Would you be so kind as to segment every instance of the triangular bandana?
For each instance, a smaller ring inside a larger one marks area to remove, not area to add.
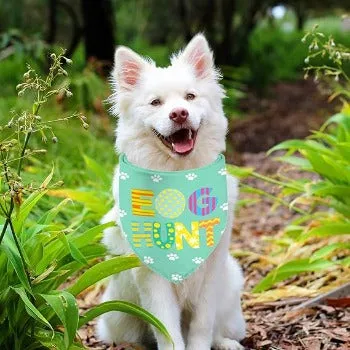
[[[179,283],[193,273],[209,256],[215,249],[219,242],[226,227],[228,206],[227,199],[227,185],[225,159],[223,155],[219,155],[216,161],[205,167],[189,170],[168,172],[164,171],[152,171],[135,166],[128,162],[126,155],[122,154],[119,160],[120,169],[119,176],[119,212],[122,229],[133,250],[145,265],[173,283]]]

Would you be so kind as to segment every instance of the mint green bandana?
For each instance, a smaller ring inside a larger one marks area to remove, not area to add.
[[[228,206],[227,199],[227,185],[225,159],[223,155],[219,155],[216,161],[207,166],[201,168],[181,171],[153,171],[138,167],[128,162],[126,155],[122,154],[119,160],[120,169],[119,176],[119,208],[120,220],[124,234],[134,251],[145,265],[157,273],[174,283],[179,283],[192,274],[209,256],[216,248],[226,227]]]

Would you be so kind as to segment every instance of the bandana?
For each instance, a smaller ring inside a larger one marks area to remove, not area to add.
[[[154,171],[138,167],[128,162],[126,155],[122,154],[119,160],[119,211],[122,230],[133,250],[143,263],[157,273],[174,283],[179,283],[192,274],[210,255],[219,243],[226,226],[228,206],[227,199],[227,184],[225,162],[224,156],[220,154],[214,162],[207,166],[195,169],[179,171]]]

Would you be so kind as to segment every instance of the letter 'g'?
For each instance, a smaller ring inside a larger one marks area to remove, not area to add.
[[[211,194],[212,188],[210,188],[204,187],[206,188],[201,188],[197,190],[191,194],[188,200],[188,204],[190,211],[196,215],[201,216],[205,216],[209,214],[214,211],[217,205],[218,201],[217,197],[209,197],[210,192]]]

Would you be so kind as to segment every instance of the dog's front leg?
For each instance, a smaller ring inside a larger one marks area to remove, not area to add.
[[[142,307],[144,308],[155,316],[165,325],[173,340],[175,350],[184,350],[185,348],[184,341],[181,332],[181,323],[180,325],[181,310],[176,296],[171,283],[145,267],[141,267],[133,270],[134,277],[136,281],[139,290]],[[173,350],[173,346],[156,328],[152,327],[158,346],[158,350]]]
[[[215,288],[216,282],[213,277],[205,276],[199,296],[195,302],[192,301],[193,309],[191,321],[189,327],[189,333],[188,333],[186,350],[210,350],[213,337],[213,331],[216,312],[216,286]],[[206,274],[212,274],[212,272],[206,271]]]

